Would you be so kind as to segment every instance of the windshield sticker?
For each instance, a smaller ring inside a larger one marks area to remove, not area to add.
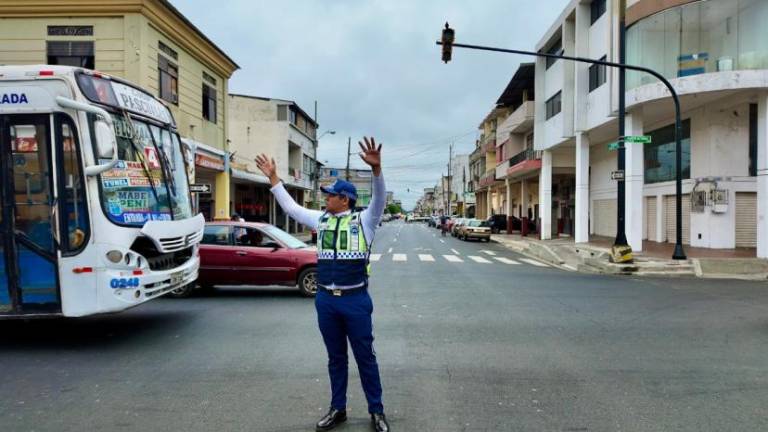
[[[160,169],[160,162],[158,158],[158,155],[155,149],[151,147],[145,147],[144,150],[145,159],[148,166],[152,169]]]
[[[129,178],[110,178],[102,180],[102,184],[105,189],[117,189],[129,187]]]
[[[170,113],[166,107],[152,96],[140,90],[116,82],[112,82],[112,88],[117,98],[117,101],[120,107],[151,117],[166,123],[172,123]]]

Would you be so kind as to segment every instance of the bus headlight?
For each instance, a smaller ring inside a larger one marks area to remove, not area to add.
[[[108,252],[107,252],[106,256],[108,260],[116,264],[120,262],[123,258],[123,253],[117,250],[112,250]]]

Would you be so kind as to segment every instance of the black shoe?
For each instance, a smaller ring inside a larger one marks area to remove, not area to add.
[[[330,430],[334,428],[347,420],[346,411],[344,410],[336,410],[335,408],[331,408],[327,414],[319,420],[316,426],[316,431],[325,431]]]
[[[375,414],[371,414],[371,419],[374,430],[378,432],[389,432],[390,430],[389,426],[383,413],[377,413]]]

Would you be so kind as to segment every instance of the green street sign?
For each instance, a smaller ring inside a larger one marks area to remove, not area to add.
[[[618,142],[613,142],[608,145],[608,150],[610,151],[614,151],[619,149],[620,148]]]
[[[624,141],[628,143],[637,143],[648,144],[652,142],[652,140],[651,136],[624,136]]]

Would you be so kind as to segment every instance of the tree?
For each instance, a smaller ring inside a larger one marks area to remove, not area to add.
[[[398,205],[393,203],[394,204],[389,204],[386,208],[385,212],[392,214],[396,214],[401,213],[403,212],[402,208]]]

